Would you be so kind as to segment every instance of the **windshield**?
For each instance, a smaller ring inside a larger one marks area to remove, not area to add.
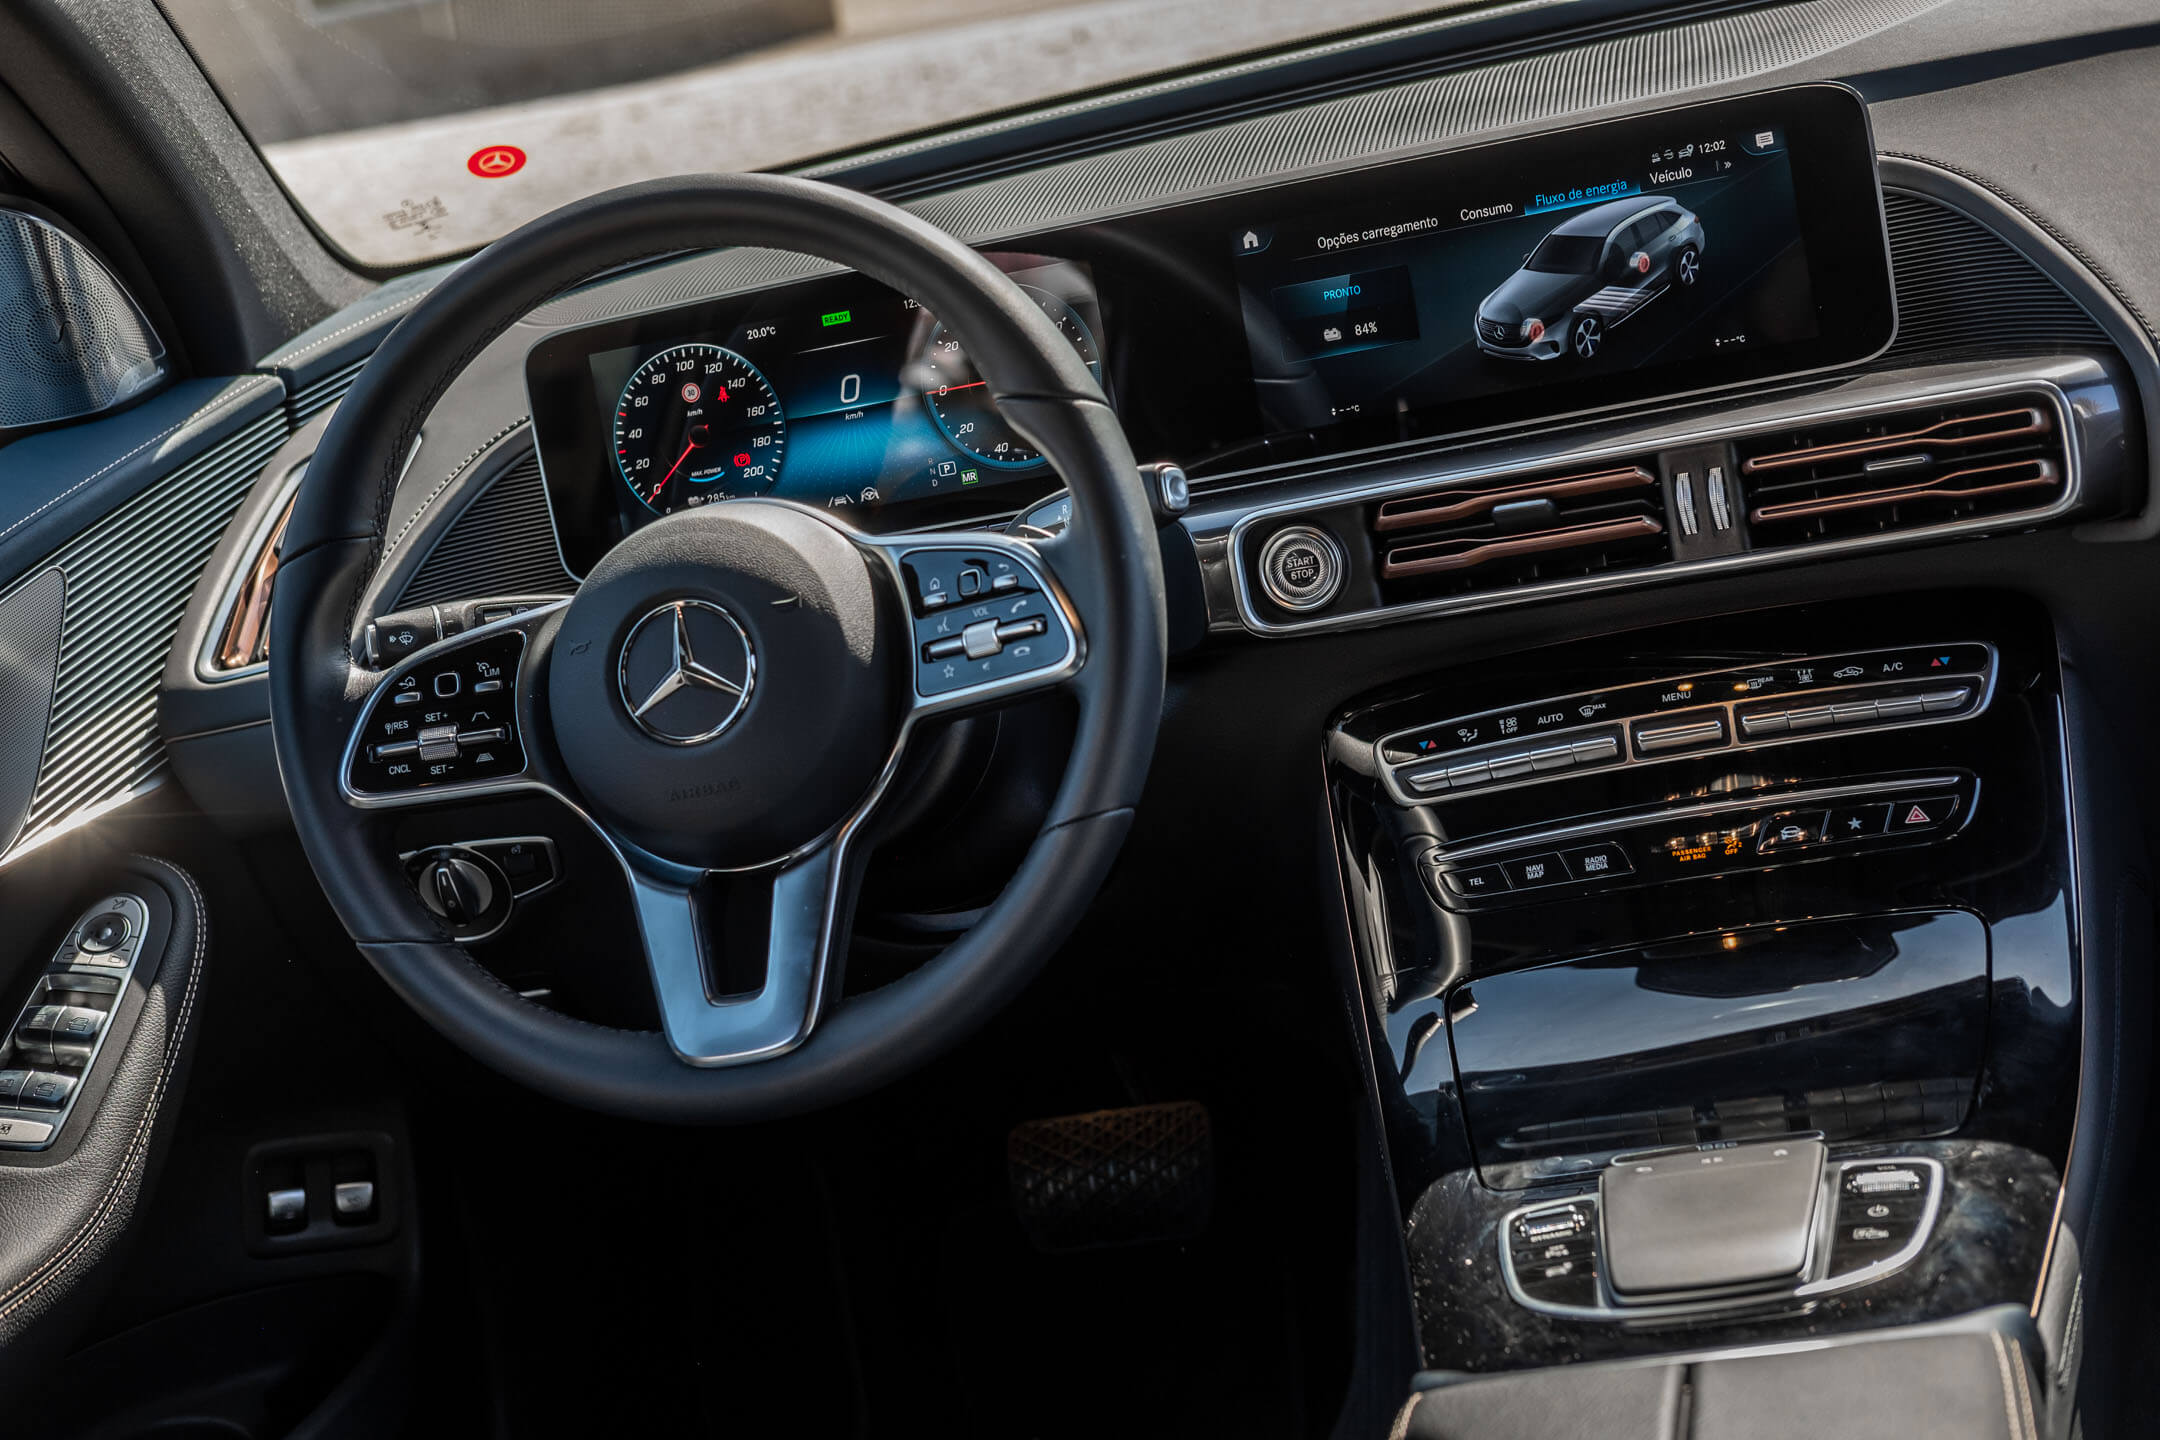
[[[565,202],[621,184],[679,173],[776,168],[999,112],[1415,14],[1460,7],[1468,0],[983,0],[159,0],[278,178],[326,236],[360,264],[394,270],[470,250]]]
[[[1525,262],[1524,269],[1547,273],[1568,274],[1588,274],[1594,272],[1604,241],[1600,236],[1553,233],[1548,235],[1535,249]]]

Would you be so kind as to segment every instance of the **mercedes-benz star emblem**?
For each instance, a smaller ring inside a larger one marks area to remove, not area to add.
[[[677,600],[658,606],[639,619],[624,642],[619,661],[620,693],[633,721],[648,734],[669,744],[690,745],[716,738],[740,717],[755,683],[755,655],[740,624],[721,606],[698,600]]]

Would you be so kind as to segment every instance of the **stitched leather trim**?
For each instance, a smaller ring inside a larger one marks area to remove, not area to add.
[[[151,447],[156,445],[189,426],[231,407],[235,401],[252,397],[260,385],[266,383],[283,390],[282,384],[273,377],[257,377],[238,386],[207,406],[192,412],[157,434],[150,437],[53,496],[35,509],[0,531],[1,540],[83,488]]]
[[[415,305],[432,293],[434,284],[382,307],[305,345],[297,350],[276,352],[261,363],[273,366],[290,365],[345,335],[374,323],[383,318]]]
[[[1912,152],[1882,151],[1882,155],[1940,169],[1956,175],[1985,190],[2010,207],[2045,233],[2078,261],[2138,323],[2149,343],[2160,349],[2160,331],[2110,274],[2070,236],[2018,198],[1975,172],[1944,160]]]
[[[194,911],[195,943],[187,983],[176,1020],[168,1037],[150,1097],[120,1165],[82,1224],[44,1263],[0,1297],[0,1324],[4,1324],[48,1286],[63,1278],[83,1256],[92,1241],[113,1218],[118,1201],[136,1177],[147,1156],[150,1139],[188,1029],[207,950],[208,912],[192,874],[156,857],[138,855],[133,858],[165,870],[178,877],[185,886]]]
[[[383,553],[386,561],[394,553],[436,500],[440,498],[452,484],[509,437],[529,424],[530,415],[520,415],[499,429],[450,470],[420,503],[395,536],[386,543]]]
[[[1425,1397],[1425,1392],[1420,1391],[1412,1395],[1405,1403],[1396,1417],[1388,1434],[1388,1440],[1405,1440],[1416,1409]]]

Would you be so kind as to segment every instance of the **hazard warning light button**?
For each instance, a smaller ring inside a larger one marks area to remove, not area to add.
[[[1931,829],[1943,826],[1950,818],[1958,801],[1955,795],[1938,795],[1895,801],[1890,808],[1890,832],[1895,832]]]

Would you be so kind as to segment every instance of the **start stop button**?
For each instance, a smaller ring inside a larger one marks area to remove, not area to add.
[[[1294,525],[1278,531],[1268,539],[1259,556],[1260,581],[1270,598],[1284,609],[1301,612],[1316,610],[1330,603],[1341,589],[1346,569],[1342,549],[1331,533],[1311,526]]]

